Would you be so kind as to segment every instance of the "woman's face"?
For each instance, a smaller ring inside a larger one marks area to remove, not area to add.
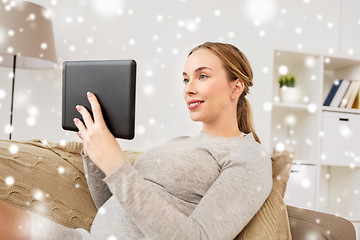
[[[194,121],[200,121],[204,123],[211,123],[218,120],[220,116],[224,117],[227,114],[232,114],[234,111],[233,104],[235,100],[231,98],[233,86],[235,82],[229,82],[227,73],[220,59],[213,53],[209,50],[205,49],[198,49],[189,56],[185,64],[183,76],[185,86],[183,92],[185,101],[189,110],[191,119]]]

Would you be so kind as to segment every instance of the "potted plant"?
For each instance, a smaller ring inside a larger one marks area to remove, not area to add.
[[[298,102],[299,95],[298,91],[299,90],[295,88],[296,79],[294,75],[292,74],[286,74],[288,75],[283,75],[279,76],[278,80],[279,86],[279,93],[280,101],[283,102],[290,103],[294,103]]]

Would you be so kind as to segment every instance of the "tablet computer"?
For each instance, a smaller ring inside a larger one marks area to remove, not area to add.
[[[103,115],[106,125],[115,138],[134,139],[135,121],[135,104],[136,82],[136,62],[133,60],[101,60],[99,61],[65,61],[63,65],[62,80],[62,127],[64,130],[79,131],[72,120],[76,117],[83,121],[81,114],[76,109],[76,105],[81,105],[85,107],[93,117],[91,107],[86,94],[90,92],[94,93],[100,104]]]

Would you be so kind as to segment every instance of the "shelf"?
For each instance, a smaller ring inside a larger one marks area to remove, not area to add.
[[[354,165],[347,164],[337,163],[320,163],[321,166],[332,167],[345,167],[356,170],[360,169],[360,163],[353,163]]]
[[[301,110],[305,111],[309,111],[309,105],[311,104],[303,104],[291,103],[287,103],[275,102],[274,104],[273,102],[273,107],[287,108]]]
[[[333,112],[348,113],[360,114],[360,109],[354,109],[342,108],[336,107],[322,106],[322,110],[325,111]]]
[[[293,160],[293,165],[312,165],[310,166],[318,165],[318,163],[313,161],[306,160],[300,159],[297,159]]]

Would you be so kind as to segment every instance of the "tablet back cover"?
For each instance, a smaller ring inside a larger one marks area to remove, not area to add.
[[[62,128],[66,130],[78,131],[72,119],[76,117],[83,121],[81,114],[76,109],[76,105],[82,105],[92,114],[91,106],[86,95],[89,91],[95,94],[100,104],[105,122],[110,131],[116,138],[133,139],[135,127],[135,104],[136,82],[136,62],[133,60],[103,60],[99,61],[68,61],[63,64],[63,80],[62,103]]]

